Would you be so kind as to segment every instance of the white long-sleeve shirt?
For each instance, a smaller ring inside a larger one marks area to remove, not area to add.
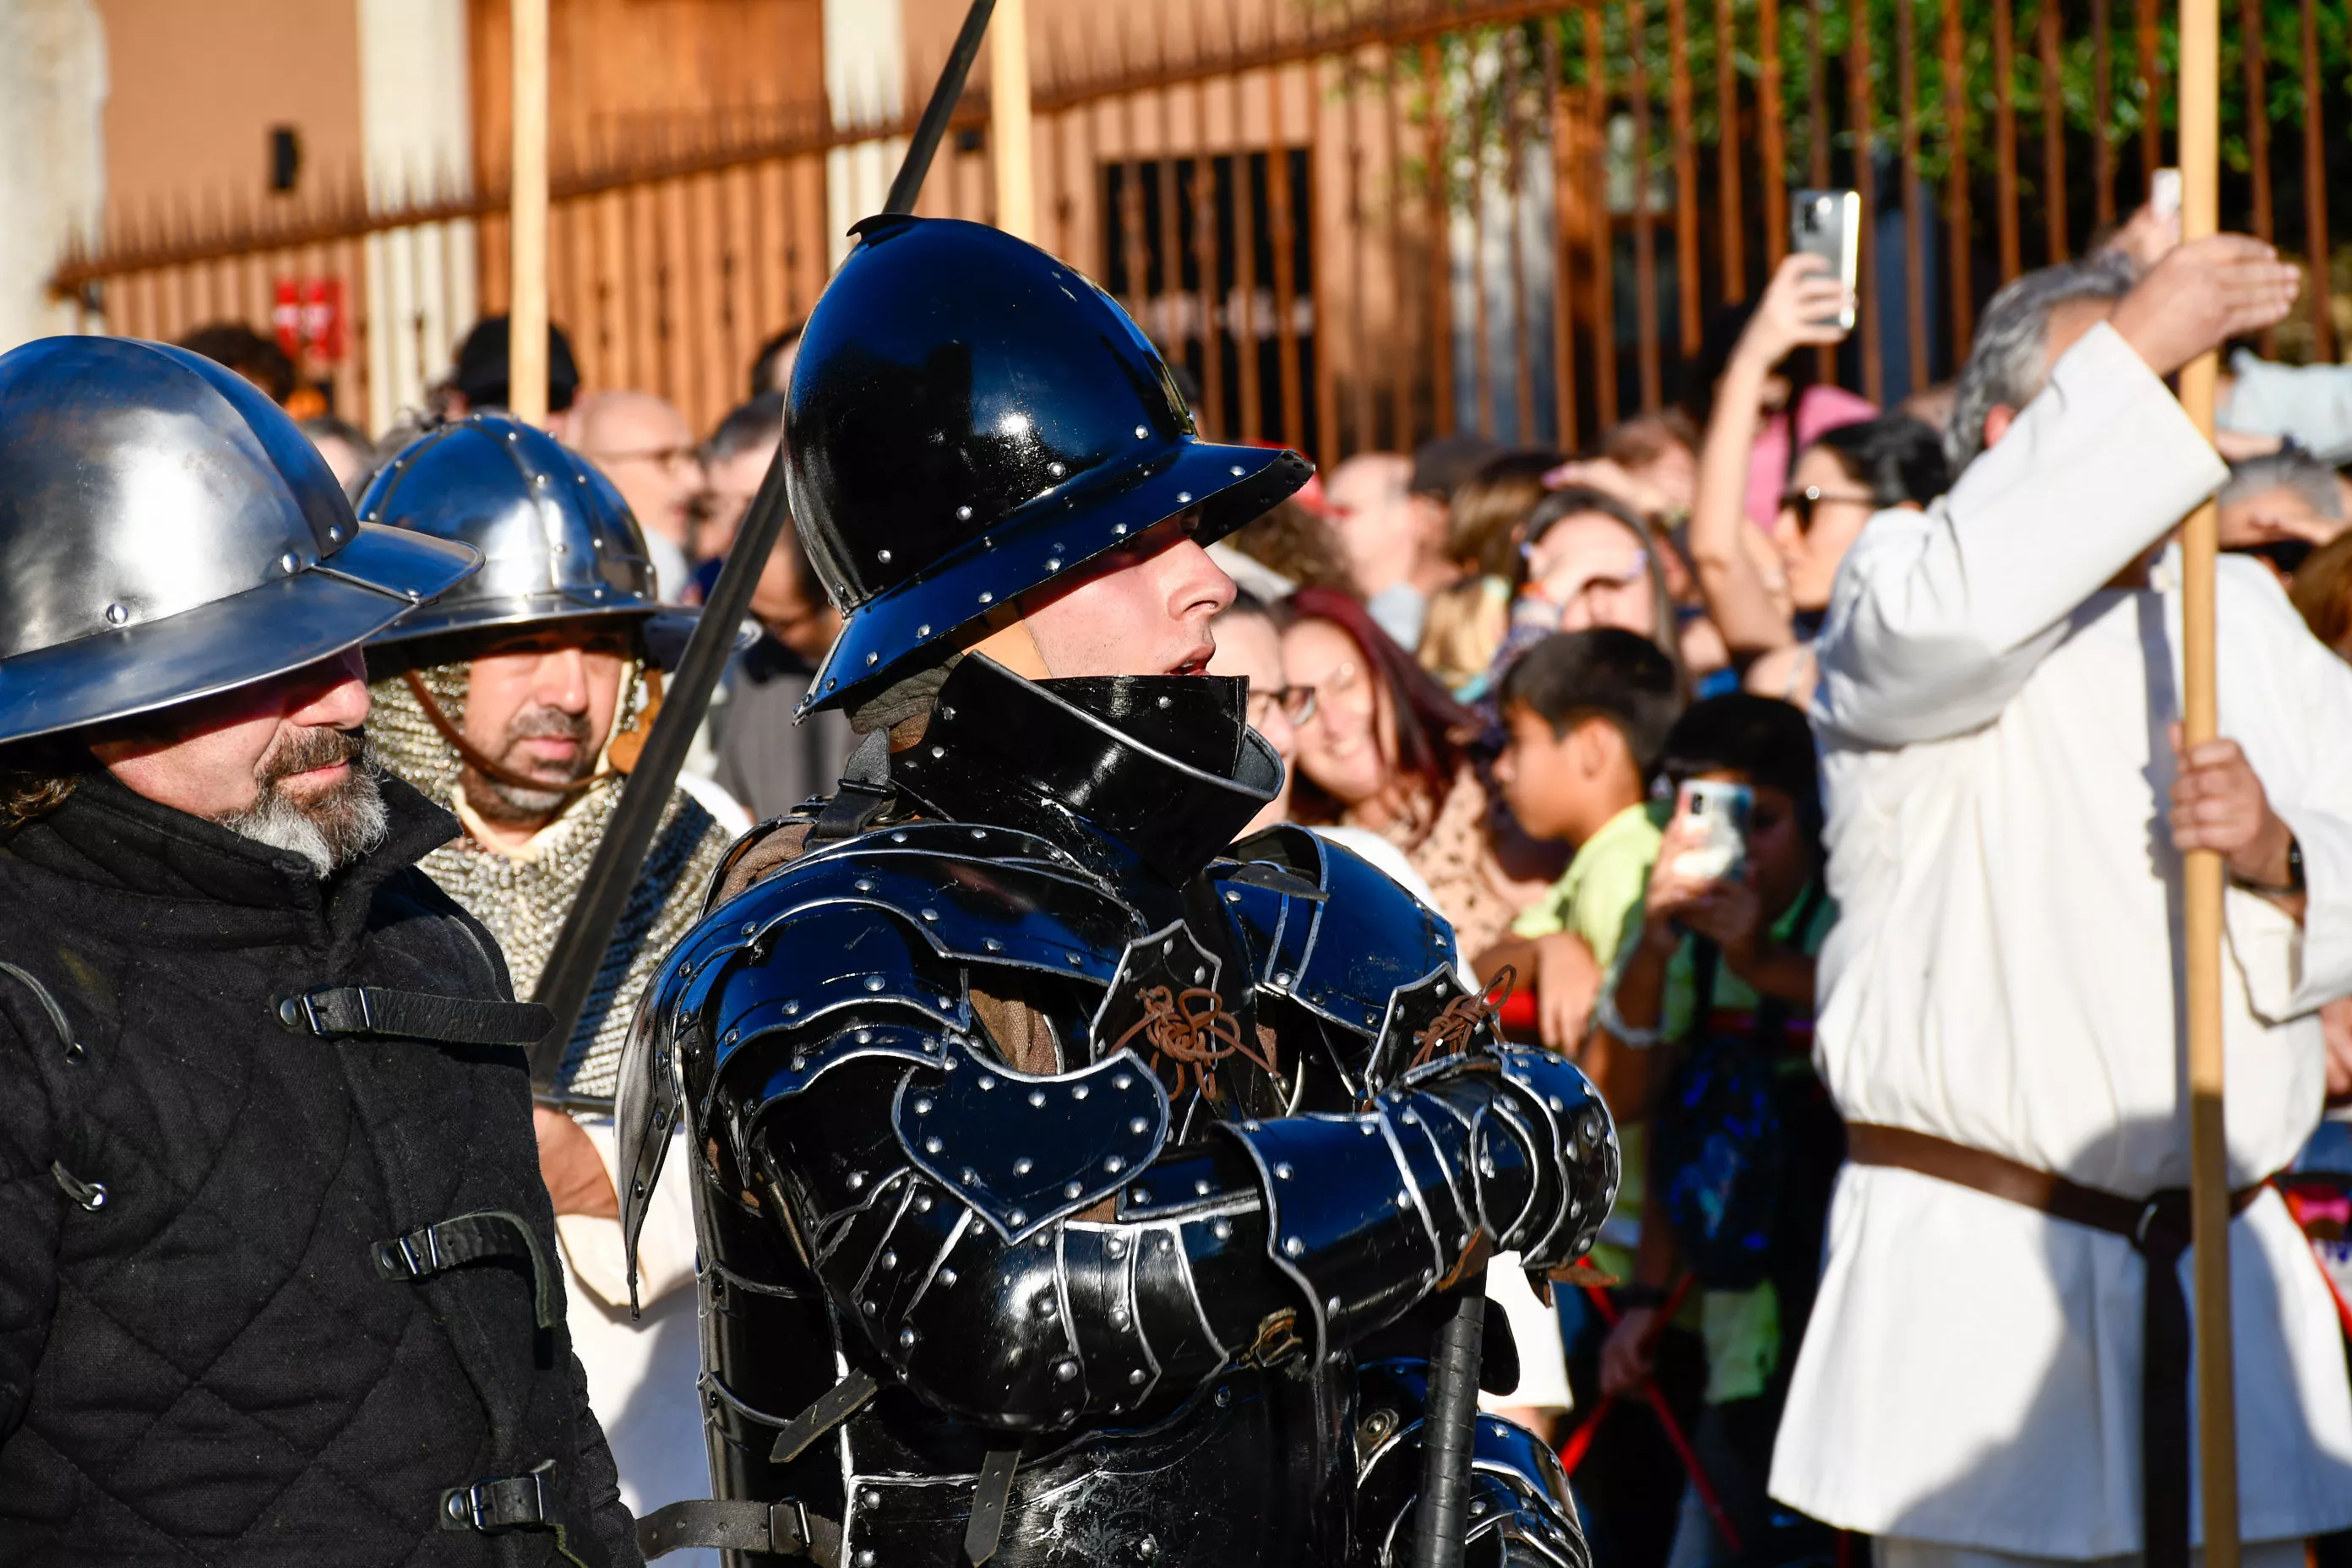
[[[2147,592],[2101,587],[2227,477],[2215,454],[2131,348],[2102,324],[2055,365],[2049,387],[1930,510],[1875,517],[1844,562],[1820,647],[1822,679],[1814,713],[1829,799],[1830,884],[1843,916],[1821,959],[1817,1061],[1847,1120],[1910,1127],[2133,1196],[2187,1183],[2179,863],[2165,820],[2174,770],[2166,728],[2178,715],[2179,603],[2162,563]],[[2142,1262],[2128,1242],[1906,1170],[1847,1166],[1832,1205],[1824,1279],[1795,1372],[1771,1480],[1776,1497],[1846,1528],[2023,1554],[2080,1559],[2139,1550]],[[2231,1179],[2243,1185],[2283,1167],[2317,1122],[2323,1094],[2317,1005],[2352,991],[2352,671],[2313,640],[2266,573],[2225,558],[2219,584],[2220,714],[2302,845],[2311,897],[2304,925],[2242,891],[2228,894],[2224,1010]],[[2309,1250],[2274,1194],[2232,1226],[2234,1321],[2243,1537],[2275,1539],[2352,1524],[2352,1409],[2336,1318]]]

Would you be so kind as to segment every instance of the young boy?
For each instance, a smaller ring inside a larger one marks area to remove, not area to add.
[[[1678,707],[1676,674],[1664,654],[1647,639],[1617,628],[1553,634],[1528,650],[1505,673],[1498,703],[1509,737],[1493,772],[1508,808],[1528,836],[1575,845],[1577,854],[1549,894],[1514,921],[1510,937],[1473,958],[1477,973],[1489,978],[1507,964],[1536,991],[1540,1037],[1546,1046],[1575,1055],[1583,1040],[1591,1008],[1640,898],[1660,840],[1659,818],[1645,809],[1647,788]]]
[[[1694,704],[1666,739],[1662,773],[1676,786],[1700,779],[1747,785],[1752,794],[1742,869],[1730,879],[1696,877],[1677,858],[1699,842],[1694,825],[1678,813],[1661,843],[1637,923],[1598,1006],[1597,1038],[1654,1058],[1658,1089],[1638,1255],[1622,1316],[1601,1352],[1602,1391],[1633,1394],[1649,1369],[1654,1311],[1685,1268],[1696,1271],[1706,1360],[1706,1406],[1696,1438],[1701,1459],[1749,1549],[1784,1510],[1768,1504],[1763,1489],[1790,1365],[1814,1293],[1830,1192],[1843,1154],[1843,1127],[1811,1065],[1815,957],[1837,914],[1823,890],[1816,749],[1802,712],[1776,700],[1738,693]],[[1693,1214],[1671,1202],[1685,1152],[1704,1146],[1707,1191],[1724,1212],[1737,1208],[1741,1183],[1722,1181],[1725,1160],[1776,1173],[1743,1190],[1769,1200],[1752,1205],[1753,1231],[1685,1236]],[[1720,1539],[1686,1499],[1676,1562],[1720,1563]],[[1769,1108],[1760,1132],[1753,1106],[1723,1086],[1747,1083]]]

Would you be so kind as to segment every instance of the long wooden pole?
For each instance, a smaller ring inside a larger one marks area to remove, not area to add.
[[[509,265],[509,408],[518,419],[531,425],[544,425],[548,415],[549,340],[547,279],[548,192],[548,79],[549,0],[511,0],[512,130]]]
[[[2224,868],[2219,853],[2200,850],[2186,856],[2184,888],[2187,987],[2187,1074],[2189,1104],[2197,1407],[2207,1568],[2239,1568],[2239,1526],[2229,1245],[2230,1207],[2225,1128],[2221,971]],[[2219,0],[2180,0],[2178,117],[2184,241],[2212,235],[2218,228],[2219,139]],[[2186,742],[2191,747],[2217,734],[2215,578],[2218,510],[2210,500],[2189,516],[2183,533],[2183,720]],[[2183,368],[2179,401],[2209,439],[2213,428],[2218,353],[2209,352]]]
[[[1034,243],[1038,238],[1034,217],[1031,89],[1028,57],[1025,0],[997,0],[989,37],[991,76],[989,96],[998,228]],[[1130,268],[1141,267],[1140,258],[1132,258]]]

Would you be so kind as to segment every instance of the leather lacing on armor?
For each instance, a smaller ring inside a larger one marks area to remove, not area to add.
[[[1143,987],[1137,994],[1145,1015],[1118,1037],[1111,1049],[1124,1048],[1139,1034],[1151,1053],[1147,1064],[1158,1073],[1165,1063],[1173,1063],[1176,1080],[1170,1089],[1171,1099],[1181,1099],[1189,1087],[1197,1086],[1203,1097],[1213,1101],[1221,1098],[1214,1072],[1217,1064],[1238,1054],[1256,1065],[1278,1083],[1280,1079],[1271,1038],[1253,1044],[1244,1039],[1238,1019],[1224,1008],[1221,995],[1211,987],[1194,986],[1179,991],[1165,985]]]
[[[1426,1027],[1412,1037],[1418,1049],[1407,1069],[1417,1068],[1432,1061],[1463,1054],[1471,1047],[1476,1028],[1498,1014],[1515,986],[1516,969],[1505,964],[1482,992],[1465,993],[1449,1001]]]

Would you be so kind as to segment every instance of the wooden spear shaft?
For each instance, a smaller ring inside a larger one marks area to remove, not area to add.
[[[2230,1205],[2225,1125],[2221,976],[2224,868],[2219,853],[2200,850],[2186,856],[2184,895],[2188,1018],[2186,1078],[2189,1098],[2196,1383],[2206,1568],[2239,1568],[2239,1525],[2229,1247]],[[2179,0],[2179,142],[2184,241],[2213,234],[2218,228],[2219,0]],[[2215,575],[2217,510],[2210,500],[2189,516],[2183,531],[2183,721],[2186,742],[2192,747],[2217,735]],[[2218,353],[2207,353],[2183,369],[2179,401],[2209,438],[2213,431]]]
[[[1026,241],[1036,242],[1034,204],[1031,89],[1028,64],[1025,0],[997,0],[990,38],[990,102],[996,201],[996,226]]]
[[[549,338],[547,280],[548,185],[548,69],[549,0],[511,0],[512,144],[509,240],[509,408],[518,419],[533,426],[543,426],[548,416]]]

